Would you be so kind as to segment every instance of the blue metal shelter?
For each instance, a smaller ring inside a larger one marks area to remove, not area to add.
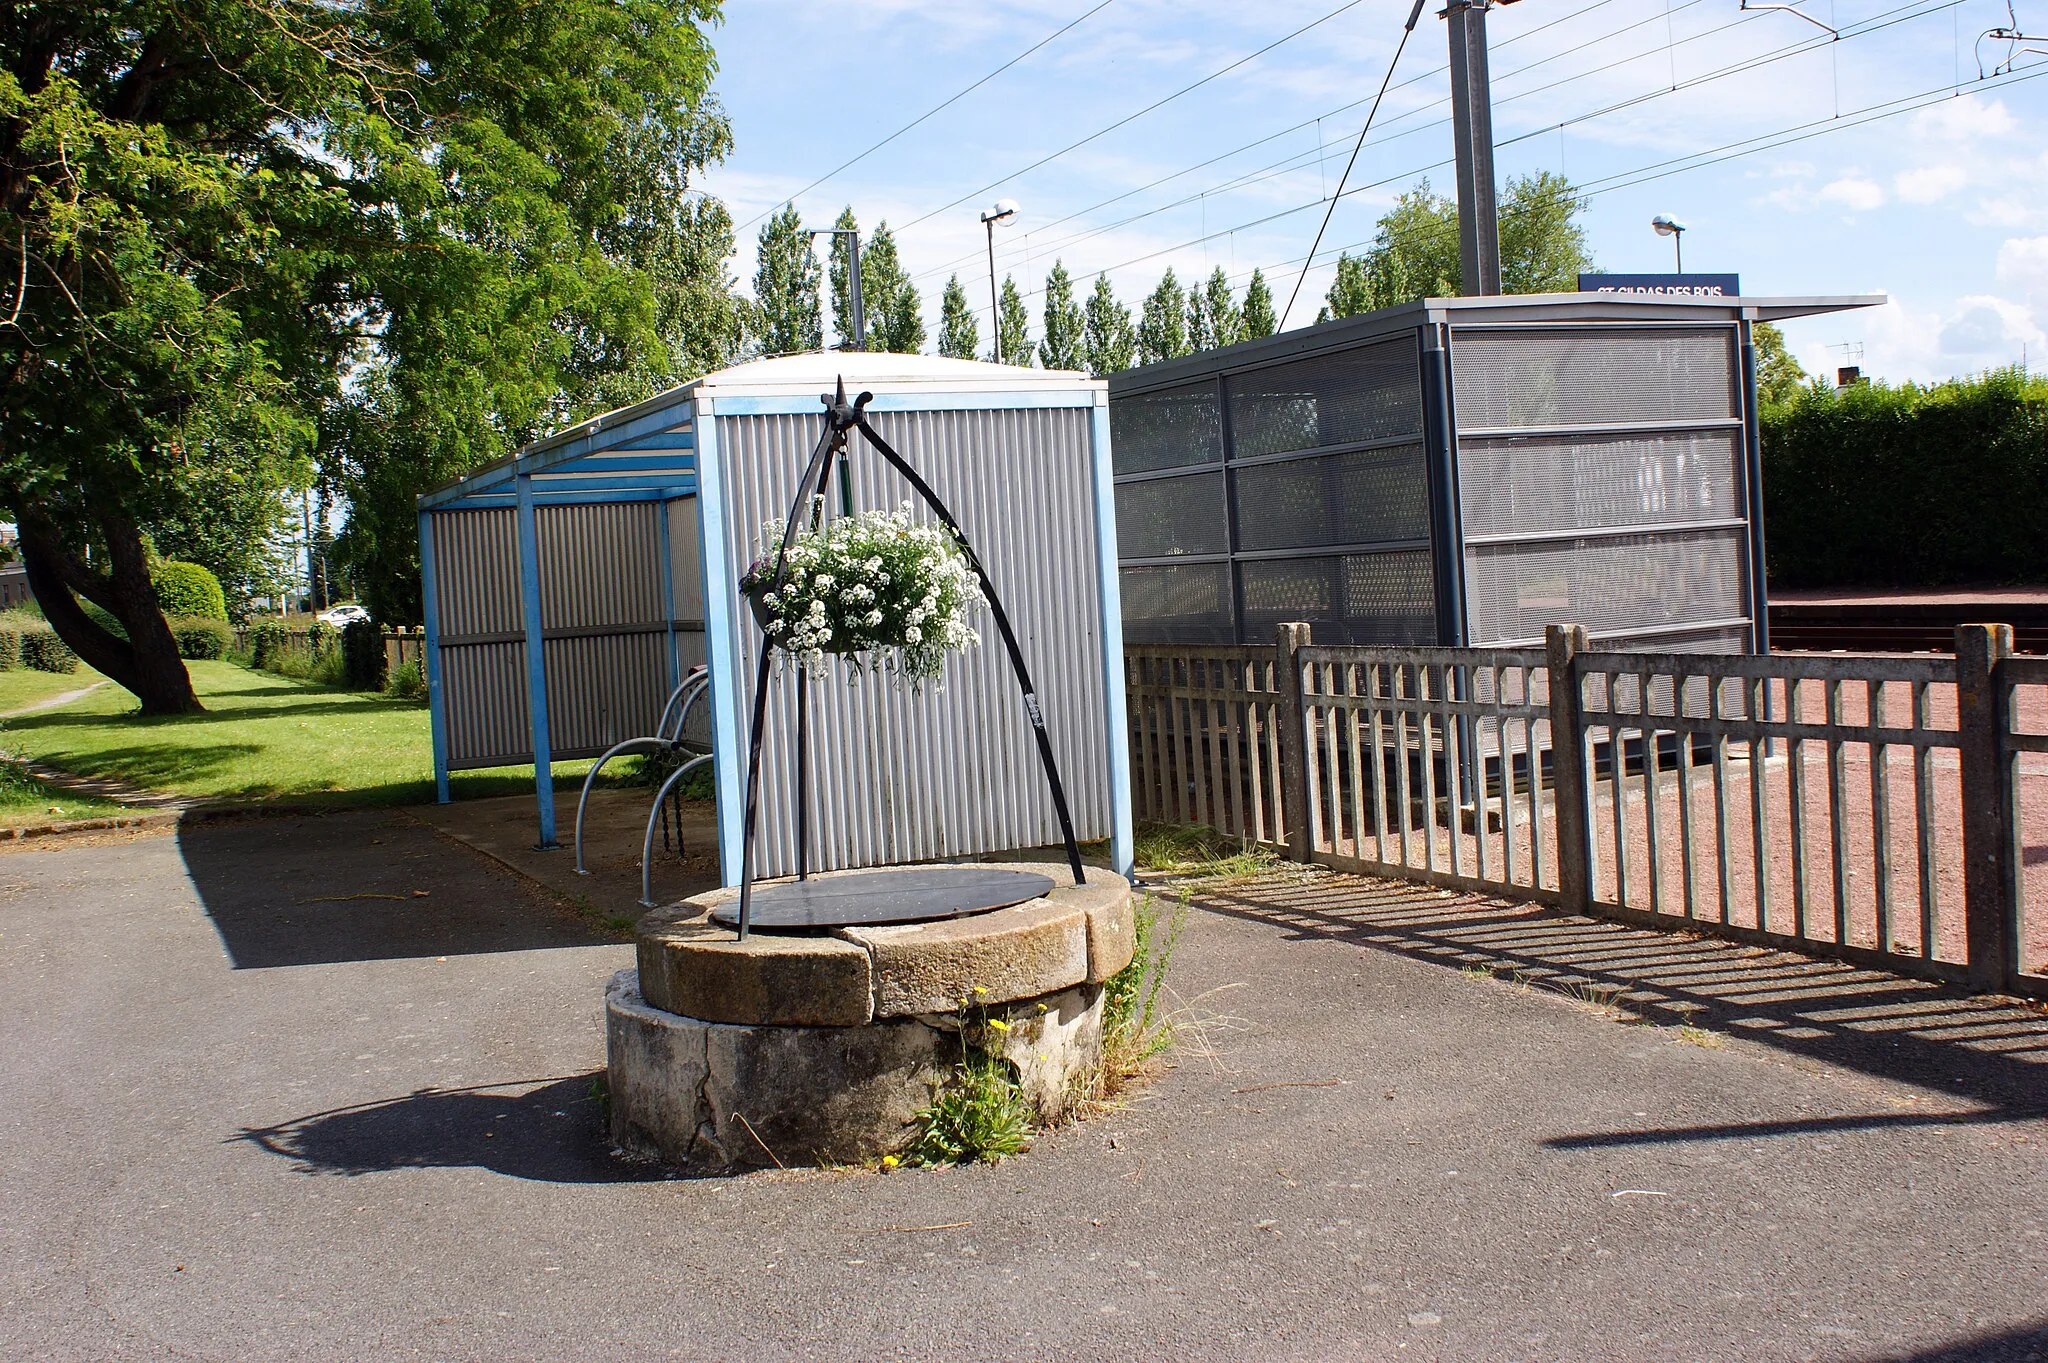
[[[1109,838],[1116,867],[1130,869],[1131,841],[1114,506],[1106,385],[1082,375],[919,356],[838,352],[787,357],[735,366],[550,436],[419,500],[428,672],[438,794],[447,801],[452,769],[535,763],[539,842],[556,841],[552,761],[594,755],[621,738],[651,731],[666,693],[691,665],[706,664],[713,682],[708,716],[725,880],[738,880],[746,713],[760,636],[736,588],[766,520],[781,518],[819,430],[822,397],[843,375],[849,391],[872,390],[874,421],[951,505],[1000,587],[1031,663],[1082,839]],[[880,680],[812,682],[812,867],[826,869],[998,852],[1057,842],[1030,735],[1006,666],[985,647],[955,659],[941,688],[914,695]],[[787,705],[772,705],[759,844],[764,876],[794,869],[794,794],[786,781],[791,737]],[[857,439],[845,471],[856,508],[895,508],[909,488]],[[793,673],[769,683],[793,696]]]

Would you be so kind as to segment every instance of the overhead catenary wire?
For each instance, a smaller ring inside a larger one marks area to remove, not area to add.
[[[1263,47],[1203,77],[1032,163],[944,204],[905,224],[901,231],[907,231],[936,216],[982,195],[1105,136],[1253,61],[1364,2],[1364,0],[1348,0],[1343,4]]]
[[[888,135],[819,177],[787,198],[786,202],[793,202],[906,134],[1058,39],[1115,2],[1115,0],[1101,0],[1097,4],[1031,46]],[[771,207],[756,215],[738,228],[743,232],[776,211]]]
[[[1675,88],[1662,86],[1502,140],[1495,145],[1507,147],[1622,110],[1832,45],[1834,39],[1816,37],[1743,60],[1679,83]],[[1325,200],[1318,198],[1140,255],[1119,263],[1082,272],[1093,273],[1124,269],[1173,252],[1188,249],[1221,235],[1267,225],[1321,205]],[[1843,33],[1845,41],[1955,7],[1962,0],[1941,0],[1932,4],[1921,4],[1916,2],[1884,12]],[[1345,198],[1438,170],[1452,163],[1450,157],[1443,157],[1344,191]],[[1496,106],[1537,94],[1580,77],[1572,77],[1498,101]],[[1100,230],[1111,230],[1152,214],[1152,209]],[[1264,268],[1279,268],[1296,263],[1292,258]],[[1856,110],[1835,117],[1852,118],[1865,110]],[[1640,53],[1626,60],[1640,60],[1655,53]],[[1024,297],[1033,297],[1042,290],[1026,290]],[[1078,240],[1097,233],[1093,231],[1076,235]],[[1955,93],[1952,84],[1940,88]],[[1412,129],[1402,137],[1423,129]],[[1362,241],[1351,246],[1368,245]],[[1820,122],[1834,122],[1834,117]]]
[[[1142,185],[1126,190],[1036,229],[1041,234],[1149,190],[1357,108],[1369,102],[1362,97],[1177,170]],[[1653,20],[1640,20],[1496,76],[1497,83],[1617,37]],[[1521,33],[1515,34],[1495,45],[1496,53],[1617,0],[1595,0],[1590,4]],[[1319,154],[1342,142],[1323,143],[1319,132],[1316,153],[1298,153],[1243,175],[1258,175],[1263,171],[1295,168],[1312,154]],[[945,264],[923,270],[912,277],[920,281],[950,272],[977,258],[979,251],[965,254]],[[1203,194],[1212,194],[1233,187],[1240,176],[1148,212],[1144,216],[1193,202]],[[1397,92],[1429,79],[1443,68],[1437,67],[1390,87]],[[1396,122],[1449,102],[1447,96],[1397,115]],[[1673,12],[1689,9],[1708,0],[1684,0]],[[1681,40],[1681,45],[1724,30],[1718,28]],[[1092,230],[1065,240],[1077,240],[1093,234]]]
[[[1328,207],[1316,234],[1309,253],[1279,320],[1278,327],[1284,329],[1314,256],[1328,227],[1338,201],[1341,196],[1403,53],[1423,8],[1424,0],[1415,0],[1379,91],[1374,100],[1339,181],[1336,193],[1329,197]]]

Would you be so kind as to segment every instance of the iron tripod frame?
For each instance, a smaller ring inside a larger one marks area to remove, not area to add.
[[[787,578],[788,556],[803,510],[822,506],[835,456],[846,460],[849,433],[855,430],[896,470],[936,515],[976,575],[1015,675],[1059,823],[1075,885],[1085,884],[1085,873],[1069,805],[1032,677],[993,582],[956,518],[927,482],[870,424],[865,411],[874,394],[865,391],[849,404],[842,375],[834,395],[823,397],[825,424],[791,503],[768,589],[779,593]],[[774,641],[764,635],[756,670],[743,823],[742,861],[737,933],[740,940],[747,940],[751,926],[760,769],[767,709],[767,693]],[[796,732],[797,879],[808,880],[808,673],[800,663]]]

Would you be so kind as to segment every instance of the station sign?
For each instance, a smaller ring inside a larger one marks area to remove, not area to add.
[[[1731,298],[1740,296],[1739,276],[1735,274],[1647,274],[1581,273],[1578,277],[1579,292],[1658,298]]]

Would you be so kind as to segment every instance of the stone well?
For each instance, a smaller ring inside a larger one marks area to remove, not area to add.
[[[1003,868],[1056,875],[1051,893],[1013,906],[940,921],[781,934],[757,930],[744,942],[709,917],[738,892],[728,887],[649,913],[637,926],[638,969],[618,972],[606,990],[607,1050],[613,1140],[631,1154],[680,1165],[719,1167],[861,1161],[900,1150],[915,1137],[913,1118],[961,1057],[957,1012],[963,997],[1010,1024],[1001,1049],[1042,1120],[1056,1119],[1100,1065],[1102,984],[1131,961],[1135,942],[1130,886],[1111,871],[1089,867],[1086,885],[1074,886],[1063,869],[1034,863]]]

